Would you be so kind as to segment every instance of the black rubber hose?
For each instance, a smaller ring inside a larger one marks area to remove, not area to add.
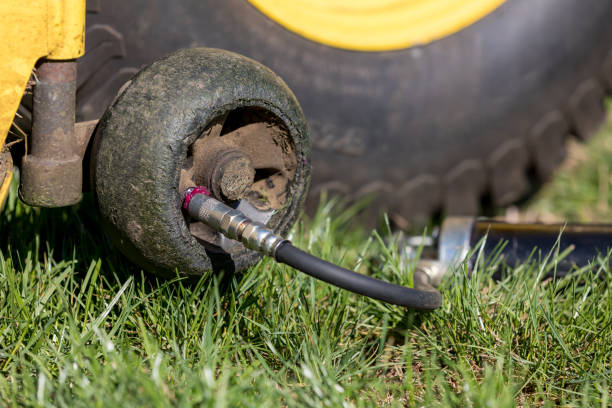
[[[343,268],[315,257],[297,248],[290,243],[286,241],[277,248],[275,255],[277,261],[286,264],[311,276],[344,289],[382,301],[419,310],[432,310],[437,308],[441,305],[442,299],[441,294],[435,290],[427,291],[413,289],[393,284],[363,275]]]

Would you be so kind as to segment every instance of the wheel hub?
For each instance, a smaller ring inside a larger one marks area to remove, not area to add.
[[[264,109],[247,107],[233,110],[214,119],[190,147],[181,172],[179,187],[181,192],[193,185],[204,185],[209,188],[213,197],[235,207],[249,208],[250,218],[268,221],[275,212],[284,206],[288,198],[288,189],[297,167],[295,148],[287,136],[289,132],[279,118]],[[192,220],[188,222],[190,233],[203,244],[211,244],[222,247],[226,251],[230,251],[236,243],[225,241],[219,234],[200,222]]]

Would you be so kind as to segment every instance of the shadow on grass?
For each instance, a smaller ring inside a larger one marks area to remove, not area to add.
[[[110,277],[114,275],[122,281],[139,272],[140,268],[130,263],[112,244],[102,229],[101,222],[94,198],[91,194],[85,194],[82,201],[75,206],[59,208],[43,208],[31,207],[21,202],[17,196],[17,181],[13,179],[13,185],[5,206],[0,214],[0,250],[6,259],[12,259],[14,267],[18,269],[22,268],[24,260],[29,257],[35,264],[39,262],[44,265],[49,262],[59,263],[63,261],[75,263],[76,279],[85,273],[92,262],[102,261],[103,265],[102,273]]]

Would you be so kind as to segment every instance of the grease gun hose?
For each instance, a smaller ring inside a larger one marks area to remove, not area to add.
[[[421,310],[433,310],[441,305],[441,294],[435,290],[426,291],[409,288],[366,276],[338,266],[309,254],[297,248],[285,240],[276,250],[275,259],[309,275],[318,279],[355,293],[393,304]]]
[[[344,289],[379,300],[393,304],[421,310],[432,310],[440,306],[442,299],[440,293],[426,283],[420,286],[427,290],[412,289],[366,276],[338,266],[311,255],[295,247],[288,241],[277,235],[265,226],[251,220],[242,213],[211,197],[206,187],[191,187],[184,192],[183,206],[190,216],[206,224],[229,238],[236,240],[242,243],[248,248],[265,254],[272,257],[277,261],[288,265],[313,277]],[[423,279],[418,279],[415,270],[415,284]]]

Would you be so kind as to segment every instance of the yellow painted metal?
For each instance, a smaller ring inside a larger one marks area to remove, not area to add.
[[[477,21],[501,5],[506,0],[248,0],[258,9],[270,18],[286,28],[313,41],[338,48],[362,51],[388,51],[401,49],[420,44],[425,44],[454,33]]]
[[[6,137],[33,68],[37,60],[44,57],[51,59],[74,59],[84,54],[85,0],[0,0],[0,15],[2,20],[0,27],[0,148],[4,144]]]
[[[48,7],[49,12],[48,17],[49,34],[48,39],[48,53],[45,58],[60,60],[73,59],[82,56],[84,52],[86,0],[47,0]]]
[[[12,164],[7,170],[4,175],[0,175],[0,177],[3,177],[3,181],[0,185],[0,210],[2,209],[7,198],[13,175]]]

